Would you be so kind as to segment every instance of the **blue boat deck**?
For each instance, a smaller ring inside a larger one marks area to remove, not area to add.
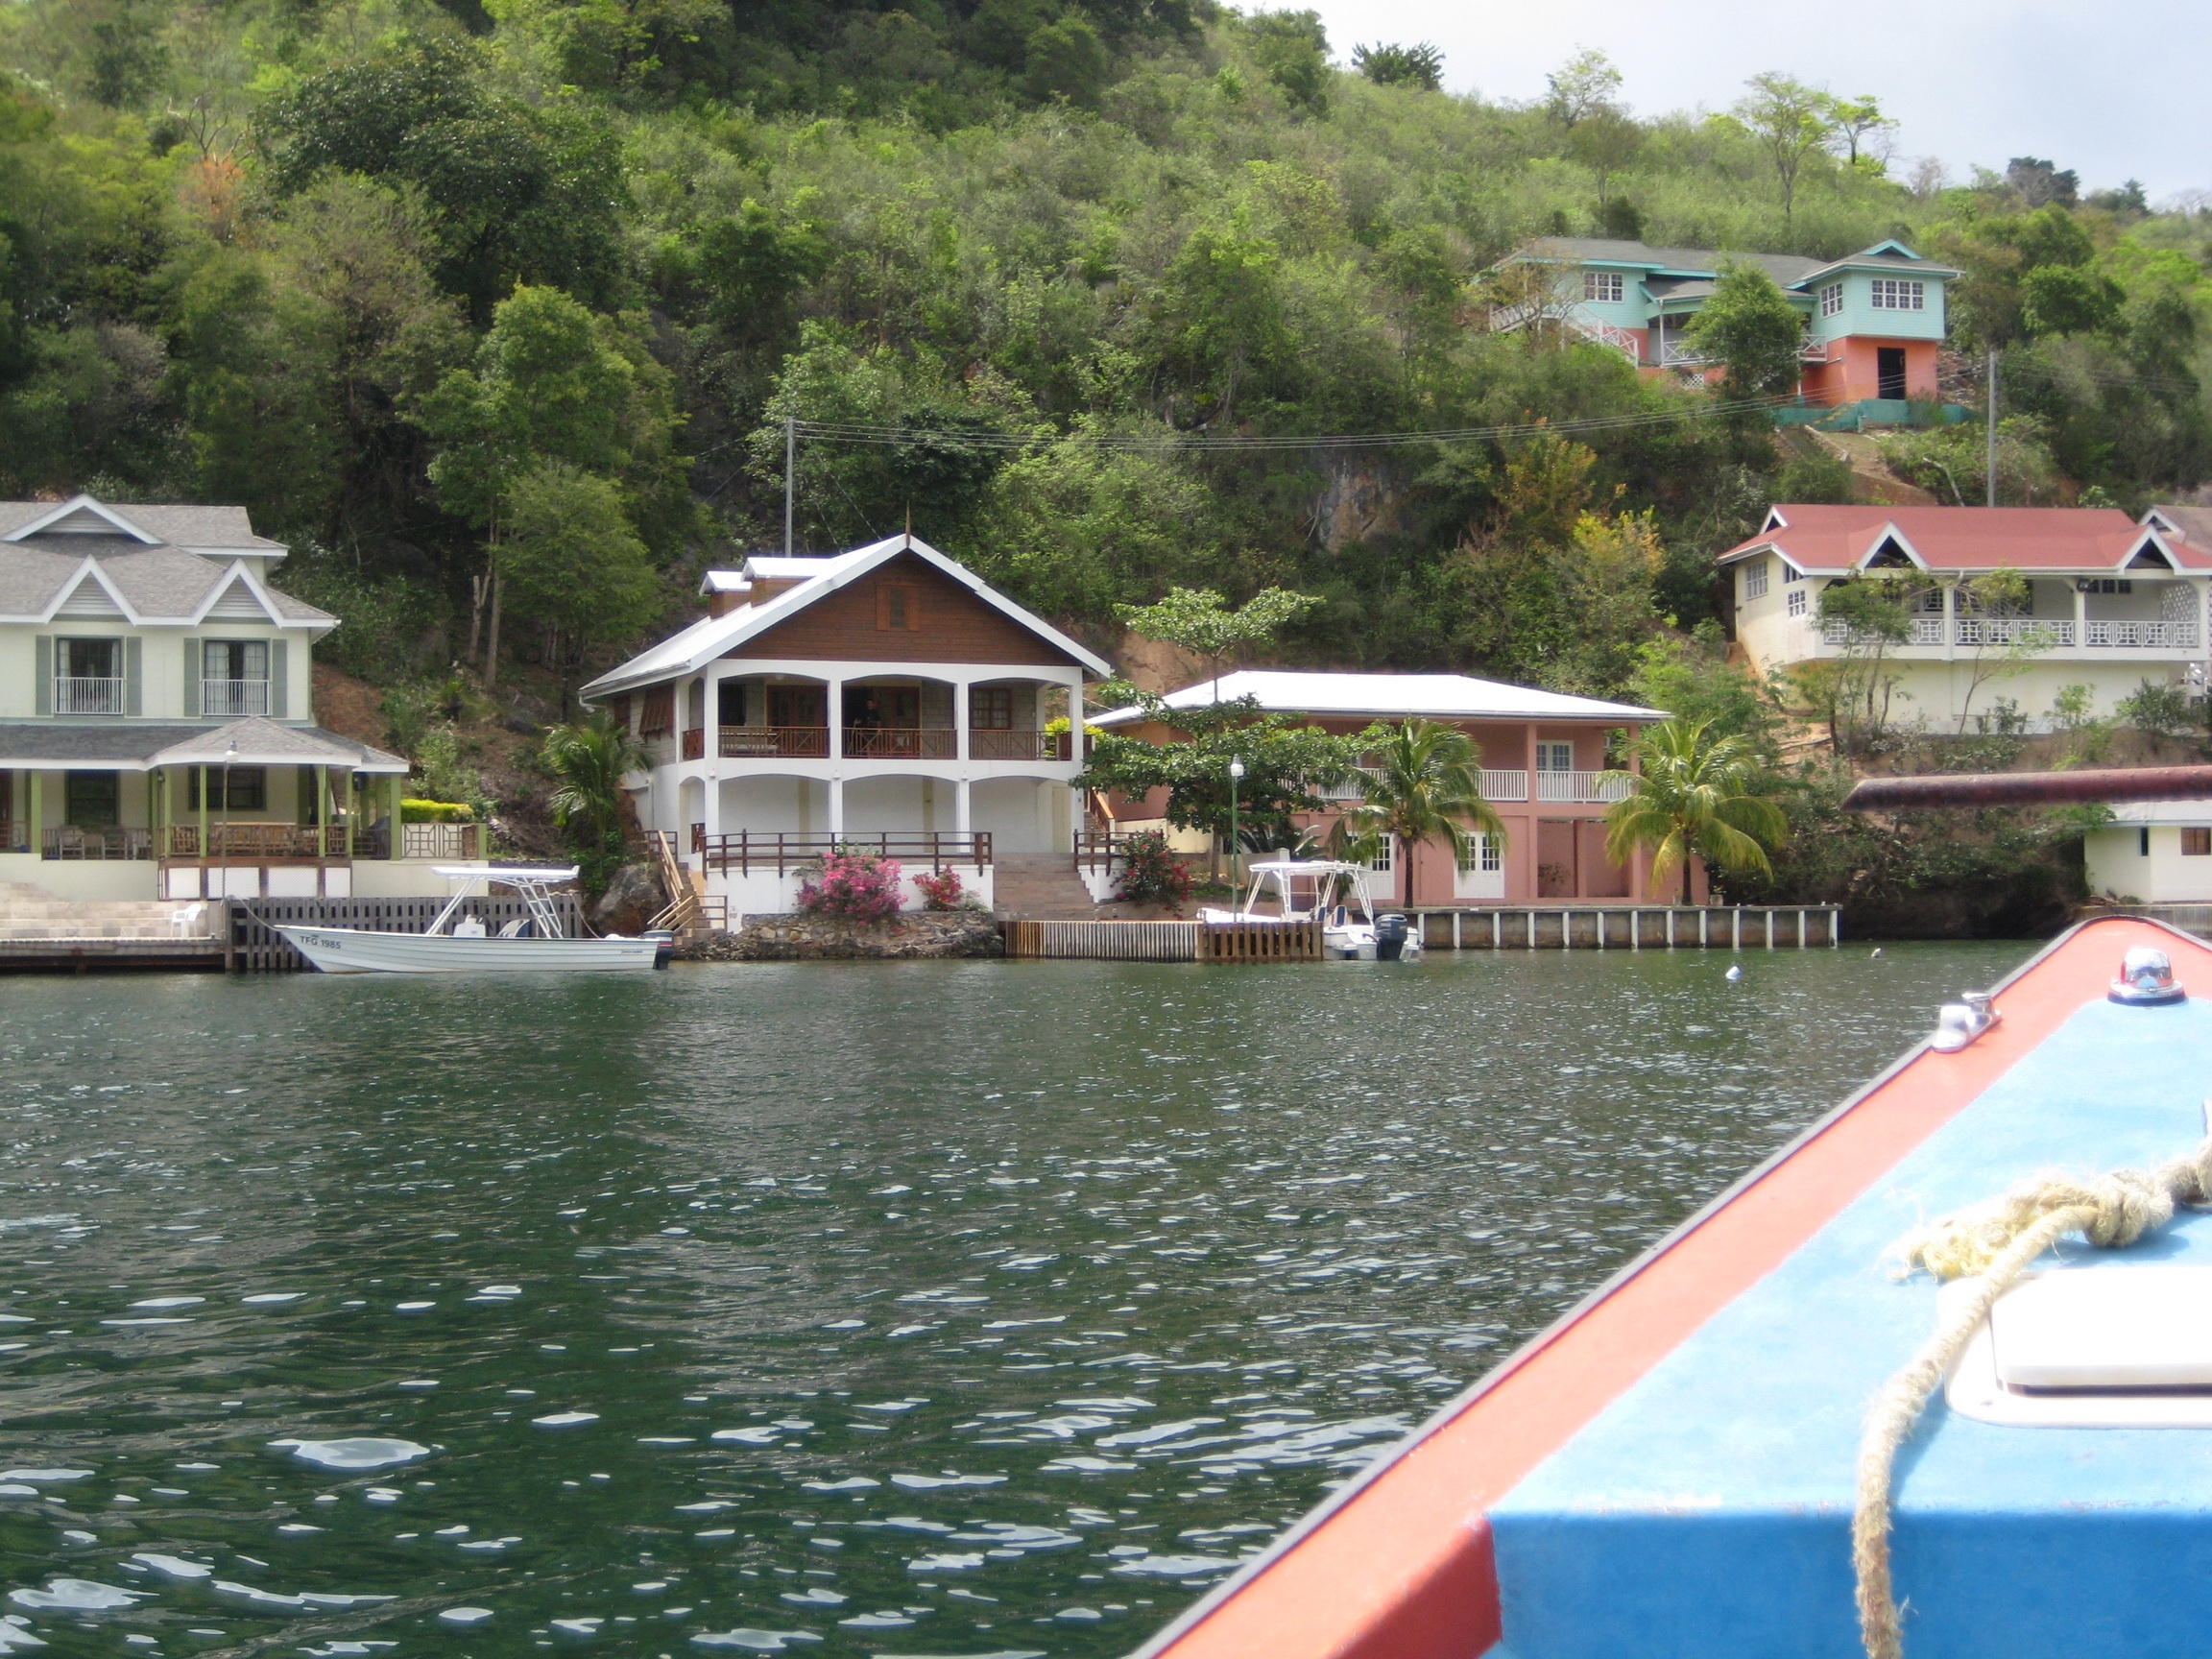
[[[1654,1659],[1724,1654],[1848,1659],[1859,1652],[1848,1539],[1861,1425],[1873,1396],[1935,1328],[1936,1286],[1924,1275],[1898,1282],[1890,1247],[1918,1223],[2049,1169],[2080,1174],[2153,1164],[2192,1148],[2205,1134],[2204,1097],[2212,1092],[2212,1002],[2195,1000],[2163,1009],[2086,1003],[1762,1279],[1650,1368],[1489,1508],[1504,1636],[1496,1659]],[[1961,1418],[1936,1400],[1900,1459],[1894,1559],[1910,1659],[2200,1655],[2212,1647],[2212,1434],[2185,1429],[2008,1428]],[[2107,1253],[2075,1242],[2056,1253],[2068,1264],[2115,1273],[2151,1262],[2212,1262],[2212,1215],[2188,1215],[2128,1250]]]

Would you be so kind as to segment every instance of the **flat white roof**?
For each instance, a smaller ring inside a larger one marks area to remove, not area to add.
[[[1580,697],[1455,674],[1342,673],[1322,671],[1243,670],[1221,677],[1217,686],[1212,680],[1172,692],[1164,700],[1170,709],[1187,709],[1251,696],[1267,712],[1400,718],[1409,716],[1558,721],[1648,722],[1669,718],[1664,711],[1637,706]],[[1089,717],[1089,724],[1107,726],[1143,719],[1142,709],[1129,708]]]
[[[2107,805],[2115,824],[2133,826],[2212,826],[2212,798],[2195,798],[2117,803]]]

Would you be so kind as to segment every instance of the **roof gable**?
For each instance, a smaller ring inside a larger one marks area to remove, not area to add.
[[[126,518],[121,513],[87,494],[81,493],[0,536],[0,540],[18,543],[37,535],[97,534],[107,536],[121,535],[145,544],[157,544],[161,539]]]
[[[1095,678],[1113,672],[1106,661],[999,592],[952,559],[907,533],[824,561],[803,581],[762,603],[700,619],[586,685],[580,694],[589,700],[690,674],[716,657],[784,655],[781,643],[774,654],[746,648],[750,643],[864,579],[895,559],[909,557],[954,585],[1057,655],[1047,660],[1077,665]],[[772,564],[766,557],[747,563],[747,568],[764,574]],[[896,661],[923,661],[931,659],[903,652]],[[798,641],[799,634],[784,636],[784,644]],[[945,656],[934,660],[954,661],[970,660]],[[852,652],[839,652],[840,659],[851,660]]]
[[[1933,507],[1791,503],[1773,505],[1760,533],[1718,556],[1723,565],[1761,552],[1779,552],[1806,573],[1843,575],[1863,567],[1887,538],[1893,538],[1921,568],[1937,571],[2018,570],[2025,574],[2051,572],[2109,574],[2121,570],[2150,546],[2178,573],[2212,573],[2212,547],[2202,547],[2134,521],[2118,509]]]

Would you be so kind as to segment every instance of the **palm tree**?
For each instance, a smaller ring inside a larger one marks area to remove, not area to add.
[[[1608,771],[1600,775],[1600,782],[1626,781],[1634,791],[1612,805],[1606,813],[1606,854],[1615,863],[1623,863],[1639,850],[1650,850],[1653,887],[1662,887],[1678,870],[1681,875],[1680,902],[1689,902],[1689,856],[1695,853],[1721,871],[1771,872],[1768,850],[1788,838],[1787,820],[1773,801],[1747,792],[1757,764],[1754,747],[1744,736],[1713,734],[1710,720],[1688,723],[1671,719],[1646,732],[1636,745],[1642,772]]]
[[[628,729],[602,709],[583,723],[551,727],[541,751],[542,761],[556,781],[547,801],[558,823],[592,852],[611,852],[620,843],[623,777],[646,765],[645,750]]]
[[[1422,843],[1438,836],[1446,840],[1460,870],[1469,867],[1474,857],[1473,830],[1504,842],[1504,824],[1481,792],[1479,749],[1463,730],[1416,717],[1396,726],[1373,752],[1377,763],[1365,769],[1365,801],[1344,812],[1332,834],[1339,856],[1375,857],[1394,836],[1404,853],[1403,903],[1408,908],[1413,904],[1415,853]]]

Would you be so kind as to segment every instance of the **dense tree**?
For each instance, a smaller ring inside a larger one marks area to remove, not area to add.
[[[1749,94],[1735,105],[1732,112],[1752,134],[1775,176],[1785,229],[1792,221],[1798,179],[1807,160],[1827,142],[1832,134],[1830,99],[1816,88],[1779,73],[1766,72],[1749,78]]]
[[[1763,268],[1746,260],[1726,260],[1710,298],[1691,321],[1687,335],[1700,353],[1722,370],[1721,397],[1755,420],[1757,404],[1792,394],[1802,372],[1799,353],[1805,340],[1805,316]]]
[[[1441,89],[1443,60],[1441,52],[1431,42],[1421,41],[1412,45],[1383,44],[1356,46],[1352,60],[1356,70],[1377,84],[1388,85],[1408,85],[1432,92]]]

